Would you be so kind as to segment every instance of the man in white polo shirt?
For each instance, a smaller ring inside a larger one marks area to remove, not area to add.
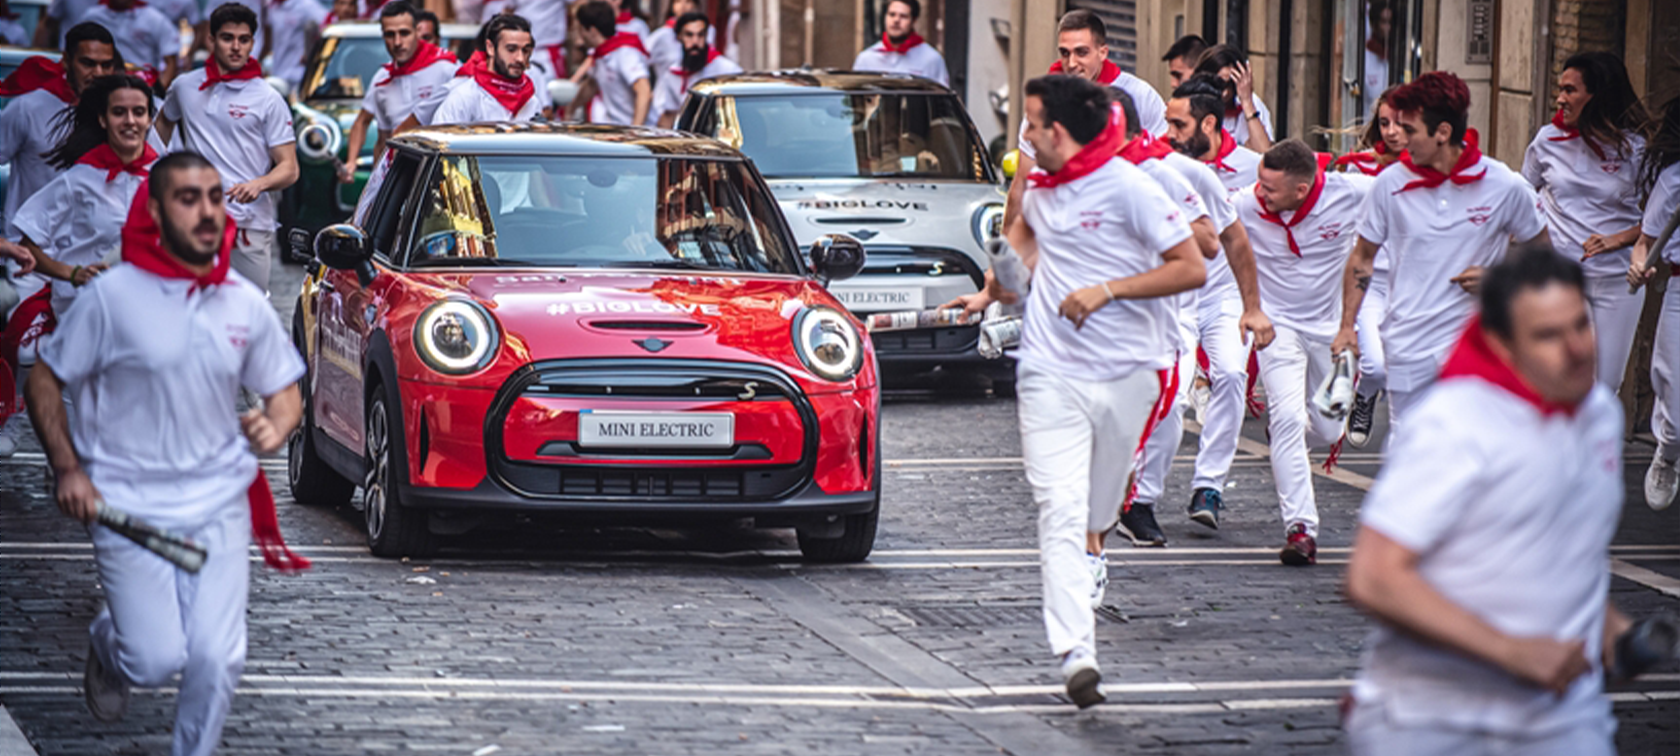
[[[272,74],[286,82],[294,94],[306,73],[307,57],[320,35],[321,23],[329,12],[318,0],[268,0],[266,8],[269,52],[273,66]]]
[[[1241,221],[1248,229],[1258,271],[1262,304],[1275,328],[1274,342],[1258,356],[1266,396],[1271,463],[1285,532],[1285,545],[1279,556],[1285,565],[1300,566],[1315,564],[1318,519],[1308,447],[1340,444],[1343,423],[1325,417],[1309,405],[1310,397],[1332,369],[1330,345],[1340,321],[1340,280],[1372,178],[1363,175],[1324,172],[1324,160],[1299,140],[1291,139],[1276,144],[1264,155],[1255,186],[1238,194],[1235,203]]]
[[[526,74],[534,48],[529,23],[518,15],[499,14],[485,26],[484,64],[473,67],[466,80],[452,87],[428,123],[454,124],[496,121],[532,121],[542,113],[542,98],[537,97],[535,84]],[[424,110],[417,108],[412,120]]]
[[[605,0],[590,0],[579,7],[576,15],[582,39],[591,50],[588,71],[595,85],[596,94],[588,106],[591,123],[621,125],[638,125],[646,123],[652,102],[652,83],[648,70],[648,55],[638,36],[633,32],[617,30],[613,6]]]
[[[680,17],[676,26],[683,52],[678,65],[669,69],[660,76],[655,85],[654,103],[649,115],[649,124],[669,128],[673,125],[690,87],[695,83],[716,77],[739,73],[744,69],[708,43],[710,23],[704,13],[692,12]]]
[[[1381,172],[1373,185],[1344,278],[1342,324],[1331,351],[1357,351],[1356,322],[1378,248],[1383,248],[1391,258],[1389,310],[1383,325],[1391,435],[1399,431],[1406,412],[1434,380],[1465,322],[1475,313],[1475,291],[1482,269],[1501,260],[1511,243],[1532,241],[1546,232],[1534,190],[1520,175],[1480,152],[1474,132],[1466,128],[1471,93],[1463,81],[1449,72],[1431,72],[1395,90],[1389,100],[1407,137],[1407,152],[1401,155],[1402,167]]]
[[[949,77],[945,61],[938,51],[915,31],[914,25],[920,16],[921,8],[919,0],[887,0],[882,10],[884,30],[882,40],[860,52],[855,59],[851,69],[856,71],[909,74],[931,79],[949,87]]]
[[[181,43],[178,27],[157,10],[138,0],[102,0],[81,16],[77,23],[88,22],[97,23],[110,31],[125,62],[155,71],[161,86],[169,86],[178,71]]]
[[[1611,756],[1616,725],[1604,687],[1606,662],[1616,666],[1615,641],[1631,623],[1609,603],[1610,547],[1623,508],[1622,409],[1609,389],[1595,383],[1595,342],[1580,266],[1543,246],[1514,252],[1481,279],[1480,314],[1462,322],[1439,381],[1407,414],[1407,429],[1393,440],[1384,467],[1364,503],[1345,583],[1348,597],[1379,624],[1369,638],[1345,724],[1354,756],[1492,754]]]
[[[339,167],[339,180],[344,183],[353,182],[356,163],[370,123],[376,126],[377,134],[373,158],[377,160],[388,138],[417,108],[420,103],[436,99],[440,104],[459,67],[454,55],[420,38],[417,28],[416,9],[405,0],[395,0],[381,8],[379,21],[385,46],[392,59],[375,74],[363,99],[362,108],[351,128],[347,145],[347,158]]]
[[[261,64],[251,57],[258,26],[256,15],[245,5],[229,2],[213,11],[209,23],[212,55],[205,68],[182,75],[169,90],[157,122],[157,134],[167,144],[179,124],[184,148],[200,153],[214,164],[226,185],[228,215],[236,221],[239,232],[233,252],[234,270],[267,292],[277,225],[275,193],[291,185],[299,177],[291,112],[284,99],[263,81]]]
[[[130,686],[178,686],[172,753],[176,756],[208,756],[217,746],[246,658],[249,547],[254,538],[271,566],[292,571],[309,565],[285,549],[275,517],[273,499],[256,457],[279,449],[302,415],[297,383],[305,368],[265,294],[229,269],[232,228],[224,212],[221,178],[203,157],[182,151],[160,159],[129,211],[122,242],[123,264],[94,279],[59,321],[58,330],[40,349],[40,366],[28,378],[29,411],[54,477],[60,511],[89,526],[105,605],[92,622],[83,689],[91,714],[113,722],[126,714]],[[208,552],[202,570],[190,574],[94,521],[101,502],[192,539]],[[264,409],[234,414],[241,387],[265,398]],[[74,419],[66,418],[66,396],[75,404]]]
[[[1152,179],[1115,153],[1124,143],[1124,126],[1101,86],[1074,76],[1048,76],[1026,83],[1027,137],[1042,159],[1042,168],[1026,178],[1033,184],[1023,202],[1022,221],[1009,229],[1008,240],[1032,274],[1018,359],[1020,428],[1026,472],[1038,509],[1044,613],[1051,649],[1060,659],[1067,694],[1081,709],[1104,700],[1095,655],[1093,597],[1097,579],[1089,534],[1109,531],[1119,515],[1133,458],[1165,401],[1172,377],[1174,338],[1174,295],[1200,286],[1206,271],[1182,210]],[[990,283],[994,297],[1009,301],[994,278]]]

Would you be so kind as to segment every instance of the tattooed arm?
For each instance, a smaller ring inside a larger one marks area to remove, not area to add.
[[[1359,312],[1373,275],[1374,262],[1378,249],[1377,245],[1362,237],[1357,242],[1346,264],[1343,281],[1343,309],[1340,329],[1331,347],[1332,354],[1347,351],[1358,354],[1358,341],[1355,326]]]

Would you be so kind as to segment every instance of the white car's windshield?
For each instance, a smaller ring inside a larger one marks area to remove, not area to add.
[[[956,96],[941,94],[853,94],[823,93],[809,94],[720,97],[713,135],[747,153],[766,178],[891,177],[937,179],[986,180],[985,154],[976,143],[967,116]]]

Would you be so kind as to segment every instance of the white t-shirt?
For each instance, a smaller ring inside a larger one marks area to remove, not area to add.
[[[1127,93],[1131,98],[1138,114],[1141,130],[1154,136],[1161,136],[1166,132],[1165,111],[1165,102],[1157,92],[1141,79],[1123,71],[1107,86]],[[1036,161],[1036,150],[1025,137],[1027,122],[1023,119],[1018,131],[1017,148],[1021,154]]]
[[[389,70],[382,68],[375,74],[362,101],[362,109],[372,114],[380,131],[392,131],[425,103],[431,102],[431,109],[435,111],[449,91],[449,86],[460,65],[447,59],[441,59],[419,70],[392,80]]]
[[[125,62],[150,67],[162,72],[168,62],[181,54],[181,39],[178,26],[152,7],[132,7],[128,10],[119,12],[101,3],[88,9],[77,23],[93,22],[105,27],[111,34]]]
[[[184,21],[190,26],[195,26],[206,18],[195,0],[147,0],[149,6],[159,11],[167,20],[177,24]]]
[[[1419,176],[1402,164],[1379,173],[1370,191],[1358,232],[1359,236],[1385,249],[1391,258],[1389,306],[1382,328],[1390,388],[1404,392],[1432,383],[1444,359],[1477,306],[1478,299],[1450,280],[1471,266],[1489,266],[1503,259],[1513,236],[1519,242],[1532,239],[1545,229],[1532,186],[1500,162],[1483,156],[1466,174],[1487,171],[1483,179],[1460,185],[1448,182],[1438,187],[1398,191]]]
[[[14,218],[19,207],[57,175],[58,171],[48,164],[42,154],[54,148],[67,132],[68,124],[59,124],[58,117],[69,105],[45,89],[38,89],[11,99],[0,113],[0,163],[10,163],[10,175],[7,183],[4,210],[6,220]]]
[[[1680,209],[1680,163],[1674,163],[1662,170],[1650,193],[1641,223],[1641,233],[1659,239],[1670,218]],[[1671,264],[1680,264],[1680,232],[1676,232],[1661,252],[1663,259]],[[16,107],[15,103],[7,108]]]
[[[1186,223],[1193,223],[1202,218],[1212,218],[1202,196],[1184,175],[1165,162],[1166,158],[1145,160],[1135,165],[1156,181],[1169,198],[1175,201],[1184,212]],[[1180,354],[1186,353],[1195,343],[1186,336],[1195,332],[1198,319],[1196,308],[1197,294],[1194,290],[1174,295],[1172,310],[1180,322],[1178,328],[1173,329],[1174,345]],[[1222,191],[1217,194],[1220,202],[1225,202]],[[1206,261],[1210,268],[1213,261]],[[1223,259],[1222,253],[1217,259]]]
[[[270,1],[267,11],[267,24],[271,36],[272,74],[288,83],[295,90],[301,82],[307,67],[305,57],[308,53],[309,30],[318,29],[329,11],[315,0],[286,0],[275,2]]]
[[[1326,173],[1322,192],[1304,220],[1290,228],[1300,251],[1299,257],[1290,248],[1285,227],[1261,218],[1262,207],[1252,187],[1238,193],[1234,205],[1248,233],[1256,263],[1262,309],[1273,322],[1326,342],[1333,339],[1340,325],[1342,279],[1349,253],[1357,237],[1359,214],[1374,178],[1361,175]],[[1293,221],[1298,210],[1280,213],[1285,222]]]
[[[1423,579],[1450,601],[1508,634],[1584,641],[1592,671],[1576,679],[1562,697],[1527,684],[1494,667],[1379,625],[1365,645],[1366,655],[1352,693],[1361,703],[1377,703],[1398,727],[1437,727],[1533,737],[1589,721],[1610,722],[1599,652],[1610,580],[1609,549],[1623,508],[1622,409],[1610,390],[1598,384],[1573,414],[1542,415],[1532,403],[1478,378],[1458,377],[1437,383],[1410,414],[1361,510],[1361,523],[1420,556],[1418,570]]]
[[[124,172],[107,182],[107,171],[78,163],[57,176],[20,207],[16,215],[10,219],[9,235],[26,235],[50,257],[68,266],[88,266],[103,262],[111,262],[120,250],[121,230],[142,177]],[[63,314],[81,290],[69,282],[53,279],[52,306],[55,313]]]
[[[1226,190],[1229,198],[1234,198],[1237,193],[1253,185],[1258,179],[1258,168],[1262,159],[1261,154],[1239,144],[1234,150],[1223,158],[1207,163]]]
[[[1080,330],[1058,313],[1060,305],[1074,290],[1144,273],[1162,265],[1162,253],[1192,237],[1183,208],[1140,169],[1116,157],[1086,176],[1053,188],[1029,188],[1024,196],[1022,216],[1036,236],[1039,253],[1025,312],[1019,358],[1022,363],[1089,380],[1115,380],[1141,370],[1159,370],[1174,364],[1177,341],[1173,298],[1118,299],[1093,312]]]
[[[720,56],[714,59],[699,71],[693,74],[688,74],[679,67],[668,69],[654,83],[654,94],[647,120],[648,125],[657,125],[660,117],[665,113],[678,111],[684,103],[688,89],[694,84],[711,78],[739,73],[743,70],[741,66],[726,57]]]
[[[471,77],[459,77],[456,83],[450,86],[448,92],[428,123],[442,125],[497,121],[531,121],[540,116],[545,99],[542,91],[538,91],[515,113],[511,112]]]
[[[1584,244],[1592,234],[1608,235],[1623,232],[1641,222],[1637,176],[1644,151],[1644,138],[1632,134],[1621,150],[1612,145],[1598,145],[1606,157],[1600,158],[1581,137],[1560,141],[1551,141],[1564,133],[1549,122],[1541,128],[1525,152],[1521,175],[1537,190],[1553,246],[1568,259],[1579,260],[1585,252]],[[1595,277],[1624,277],[1630,264],[1631,247],[1613,253],[1597,255],[1582,262],[1585,274]]]
[[[591,108],[591,122],[618,125],[634,125],[635,98],[633,86],[636,81],[648,79],[648,57],[633,47],[625,46],[613,50],[597,60],[591,72],[598,86],[599,93]]]
[[[1366,123],[1375,120],[1377,100],[1388,87],[1388,60],[1365,48],[1364,53],[1365,67],[1363,93],[1363,112]]]
[[[263,291],[231,271],[226,283],[190,293],[193,281],[160,278],[131,265],[121,265],[93,280],[67,312],[59,314],[56,332],[40,346],[39,358],[63,383],[76,411],[71,414],[71,436],[85,470],[106,500],[162,527],[183,528],[202,523],[230,501],[244,501],[244,492],[258,473],[257,461],[241,431],[235,408],[241,386],[265,397],[280,392],[301,378],[305,367]]]
[[[615,32],[621,33],[626,32],[635,34],[645,47],[650,31],[648,24],[642,19],[638,17],[632,16],[626,21],[615,24]]]
[[[902,53],[887,51],[883,40],[863,50],[857,55],[852,66],[852,70],[859,71],[908,74],[930,79],[949,87],[949,77],[945,61],[938,51],[930,44],[923,42]]]
[[[286,101],[262,79],[223,81],[201,90],[208,71],[202,68],[180,75],[170,88],[161,111],[162,116],[178,124],[183,146],[204,155],[220,172],[224,189],[265,176],[274,167],[268,149],[296,142],[292,116]],[[277,228],[275,193],[265,192],[250,204],[227,200],[226,211],[242,228],[267,231]]]
[[[98,0],[51,0],[46,11],[48,17],[58,22],[59,27],[58,48],[62,50],[65,38],[69,29],[81,21],[84,15],[92,8],[98,5]]]
[[[540,48],[563,45],[566,40],[568,25],[568,12],[569,0],[520,0],[516,4],[515,12],[530,23],[534,46]],[[547,58],[546,53],[539,53],[532,58]],[[489,16],[485,16],[485,21],[489,21]]]
[[[1186,179],[1199,195],[1216,232],[1221,234],[1239,219],[1230,199],[1230,195],[1212,168],[1204,163],[1175,151],[1162,158],[1163,162]],[[1180,294],[1181,304],[1192,318],[1199,318],[1197,307],[1200,301],[1223,301],[1227,298],[1240,298],[1240,293],[1223,247],[1215,257],[1206,261],[1206,281],[1199,290]]]
[[[1236,137],[1238,141],[1246,147],[1250,138],[1246,115],[1239,110],[1236,114],[1225,116],[1222,120],[1222,128]],[[1268,108],[1260,97],[1256,94],[1253,99],[1257,115],[1269,140],[1273,138],[1272,116]]]

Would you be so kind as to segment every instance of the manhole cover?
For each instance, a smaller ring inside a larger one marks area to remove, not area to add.
[[[903,605],[892,607],[896,612],[912,620],[919,626],[944,628],[1030,626],[1041,624],[1044,619],[1039,605],[1009,604],[985,605],[980,604],[936,603],[935,604]],[[1104,606],[1096,611],[1097,621],[1109,623],[1124,623],[1129,620],[1124,613],[1114,607]]]

